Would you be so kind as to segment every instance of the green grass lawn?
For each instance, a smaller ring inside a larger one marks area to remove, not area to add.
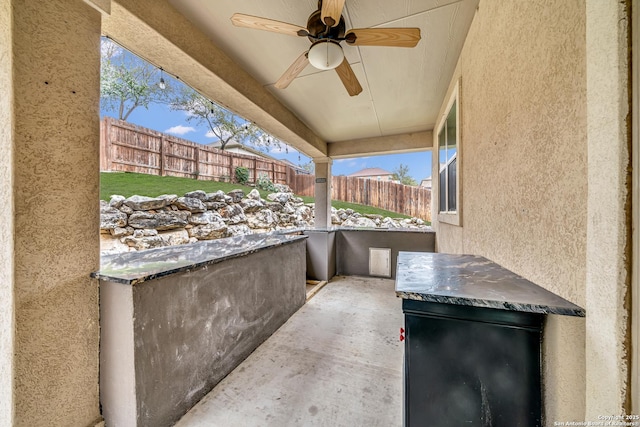
[[[236,189],[242,189],[247,193],[251,191],[253,187],[230,183],[210,181],[201,181],[188,178],[171,177],[167,176],[163,177],[136,173],[100,173],[100,199],[109,201],[111,195],[119,194],[125,197],[129,197],[136,194],[150,197],[154,197],[164,194],[175,194],[181,196],[188,192],[196,190],[202,190],[208,193],[220,190],[226,192]],[[332,201],[332,206],[338,209],[351,209],[362,214],[376,214],[396,218],[409,218],[409,216],[368,206],[338,201]],[[302,197],[306,203],[314,203],[314,197]],[[259,190],[262,197],[266,198],[268,191]]]

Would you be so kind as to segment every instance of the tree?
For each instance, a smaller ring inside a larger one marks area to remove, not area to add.
[[[148,108],[151,103],[166,103],[170,98],[173,91],[172,79],[168,75],[163,75],[159,69],[117,45],[109,39],[102,39],[101,46],[101,105],[104,110],[116,112],[120,120],[127,120],[130,114],[139,107]],[[163,89],[160,84],[161,77],[165,81]]]
[[[306,163],[302,164],[301,162],[299,165],[302,169],[311,174],[313,174],[315,171],[315,165],[313,161],[311,160]]]
[[[401,184],[414,186],[418,184],[409,174],[409,167],[406,165],[400,164],[393,172],[392,176],[393,180],[399,181]]]
[[[178,91],[170,104],[172,110],[185,111],[187,115],[187,121],[207,125],[209,129],[209,135],[216,137],[220,141],[223,151],[227,144],[233,140],[237,142],[257,146],[266,147],[274,145],[280,147],[280,141],[267,134],[254,124],[213,102],[188,86],[184,86]]]

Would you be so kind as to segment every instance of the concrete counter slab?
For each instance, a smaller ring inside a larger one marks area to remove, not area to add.
[[[98,272],[92,273],[91,277],[112,282],[132,285],[196,268],[217,263],[234,258],[243,256],[263,250],[292,243],[306,238],[306,236],[285,234],[255,234],[193,243],[194,244],[158,248],[145,251],[106,255],[101,258],[101,266]]]
[[[471,255],[457,255],[437,253],[400,252],[398,259],[398,274],[396,282],[396,292],[399,297],[405,299],[447,304],[491,308],[514,311],[585,317],[584,309],[539,286],[483,257]]]

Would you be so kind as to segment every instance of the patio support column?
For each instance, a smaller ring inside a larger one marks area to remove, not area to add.
[[[332,159],[328,157],[323,158],[314,158],[315,170],[315,221],[314,219],[315,228],[325,228],[331,226],[331,173]]]
[[[14,340],[14,302],[13,279],[14,274],[13,243],[13,232],[14,228],[13,211],[14,200],[12,172],[13,168],[13,147],[12,138],[13,134],[12,99],[13,86],[12,81],[12,60],[11,47],[12,33],[11,1],[6,0],[0,0],[0,85],[3,89],[3,94],[0,98],[0,196],[4,207],[0,211],[0,268],[0,426],[9,426],[14,425],[13,368]]]
[[[0,426],[92,426],[101,421],[98,394],[98,351],[99,347],[98,286],[88,275],[99,267],[99,163],[100,13],[86,3],[76,0],[54,0],[44,1],[0,0],[0,131],[0,199],[4,203],[0,213]]]
[[[631,3],[586,0],[587,141],[588,145],[588,191],[586,281],[586,420],[596,420],[604,414],[631,414],[629,388],[630,353],[632,346],[628,324],[630,258],[628,213],[630,208],[628,167],[630,162],[628,121],[629,107],[628,86],[629,78],[627,37],[630,30],[627,9]]]

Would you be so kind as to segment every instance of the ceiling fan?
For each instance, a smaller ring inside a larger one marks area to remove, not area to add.
[[[345,0],[318,0],[318,9],[309,16],[306,28],[297,25],[255,16],[236,13],[231,18],[233,25],[302,37],[308,37],[312,44],[309,50],[300,55],[278,80],[275,84],[276,88],[285,89],[309,63],[320,70],[326,70],[335,69],[350,96],[358,95],[362,88],[344,55],[340,42],[345,41],[347,45],[362,46],[415,47],[420,39],[420,28],[376,28],[354,29],[345,32],[345,21],[342,15]]]

